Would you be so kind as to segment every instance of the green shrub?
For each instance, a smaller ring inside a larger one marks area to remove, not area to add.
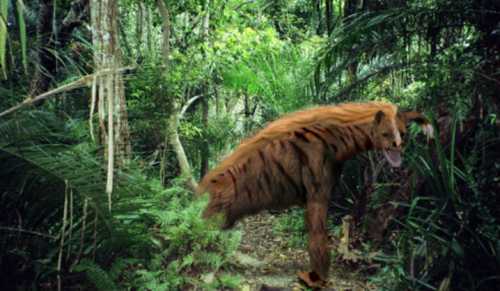
[[[293,208],[278,216],[273,226],[273,230],[276,234],[280,236],[287,237],[287,242],[290,247],[299,248],[304,248],[307,244],[307,231],[304,219],[304,209],[300,208]]]
[[[179,288],[190,286],[202,286],[206,288],[215,288],[219,286],[235,286],[235,278],[230,278],[226,275],[218,277],[217,273],[224,265],[238,247],[241,236],[240,232],[224,232],[219,230],[217,226],[202,219],[201,214],[207,202],[206,197],[194,200],[187,198],[193,195],[180,187],[175,185],[163,192],[161,206],[151,210],[143,210],[155,218],[155,226],[152,240],[156,247],[157,252],[150,261],[146,263],[144,267],[134,271],[136,275],[134,285],[140,289],[163,290]],[[215,273],[215,279],[208,283],[201,278],[204,273]]]
[[[389,290],[449,290],[496,290],[500,279],[497,273],[500,269],[499,250],[500,229],[498,225],[497,206],[494,195],[491,193],[492,177],[486,176],[478,170],[498,165],[494,158],[499,156],[492,148],[483,148],[485,155],[492,159],[480,159],[476,151],[465,151],[461,145],[455,144],[455,137],[452,136],[451,146],[446,148],[437,143],[435,148],[427,149],[416,147],[411,158],[410,165],[420,176],[421,186],[413,188],[415,192],[408,203],[398,203],[407,214],[396,222],[400,228],[386,246],[390,254],[377,259],[384,265],[377,276],[370,278],[376,283],[387,288],[387,282],[391,282]],[[473,143],[483,143],[485,133],[481,130],[475,133],[478,137]],[[498,145],[498,141],[493,140],[493,144]],[[477,144],[472,147],[477,148]]]

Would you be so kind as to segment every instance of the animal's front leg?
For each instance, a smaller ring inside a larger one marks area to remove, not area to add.
[[[330,257],[328,247],[328,239],[326,226],[327,210],[327,205],[324,203],[320,203],[316,201],[308,202],[306,214],[307,224],[309,235],[309,242],[308,249],[310,257],[311,269],[324,280],[328,277],[328,271],[330,263]]]
[[[333,157],[327,148],[326,149],[322,143],[318,144],[310,145],[311,154],[308,157],[309,164],[302,167],[302,179],[307,195],[306,209],[305,218],[309,236],[308,250],[310,258],[311,272],[299,273],[299,277],[310,287],[322,287],[326,285],[326,281],[330,264],[330,253],[328,248],[327,219],[328,202],[335,182],[335,170],[333,166]]]
[[[327,206],[326,199],[313,199],[307,203],[305,218],[309,234],[309,241],[308,250],[310,258],[311,272],[299,273],[299,277],[308,285],[311,287],[320,287],[325,286],[330,264],[330,253],[328,247],[328,241],[326,221],[327,217]]]

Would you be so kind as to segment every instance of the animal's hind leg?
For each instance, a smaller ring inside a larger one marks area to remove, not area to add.
[[[316,281],[319,279],[326,280],[328,276],[328,272],[330,264],[330,255],[328,247],[327,225],[327,201],[322,197],[318,199],[312,198],[307,202],[306,217],[306,223],[309,234],[309,241],[308,250],[310,257],[311,268],[313,272],[310,277],[311,280]],[[319,278],[312,278],[315,276],[319,276]]]

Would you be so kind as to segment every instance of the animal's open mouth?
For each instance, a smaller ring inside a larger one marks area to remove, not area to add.
[[[400,151],[388,150],[383,150],[383,153],[386,159],[392,167],[400,167],[402,162],[401,156],[401,152]]]

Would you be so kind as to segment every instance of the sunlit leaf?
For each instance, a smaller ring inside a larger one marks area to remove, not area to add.
[[[5,80],[7,78],[6,61],[6,44],[8,35],[7,26],[7,16],[8,10],[9,0],[0,0],[0,66],[2,71],[3,77]]]
[[[26,26],[25,22],[24,13],[25,6],[22,0],[17,0],[16,4],[17,4],[18,21],[19,29],[19,34],[21,45],[21,51],[22,63],[26,74],[27,72],[27,43]]]

